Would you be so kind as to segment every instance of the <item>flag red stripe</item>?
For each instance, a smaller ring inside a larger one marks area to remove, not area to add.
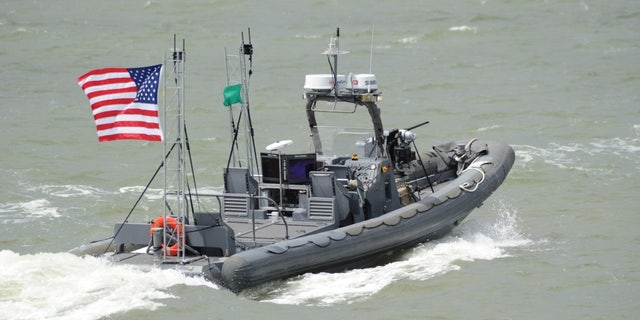
[[[119,88],[103,90],[91,92],[86,94],[89,99],[100,96],[105,95],[113,94],[126,93],[132,93],[137,92],[138,88],[134,86],[132,87]]]
[[[158,129],[160,128],[158,123],[152,123],[140,121],[119,121],[115,122],[112,122],[107,124],[97,125],[96,127],[98,131],[100,131],[110,129],[116,127],[133,127],[153,129]]]
[[[98,141],[102,142],[118,140],[135,140],[158,141],[162,141],[161,136],[157,135],[137,134],[115,134],[111,135],[108,135],[100,136]]]
[[[116,110],[101,112],[94,114],[94,119],[100,119],[110,117],[114,117],[118,115],[129,114],[130,114],[153,117],[158,117],[158,111],[138,109],[128,109],[124,110]]]
[[[102,75],[112,73],[116,73],[127,72],[129,71],[125,68],[101,68],[103,69],[98,69],[90,71],[79,77],[77,80],[79,83],[83,81],[90,76],[98,75]]]
[[[119,84],[126,84],[133,83],[132,79],[129,77],[125,77],[119,78],[115,77],[113,78],[109,78],[105,79],[88,81],[81,85],[82,90],[96,86],[101,86]]]
[[[134,98],[124,98],[122,99],[117,99],[107,100],[96,102],[92,104],[91,105],[92,110],[94,110],[101,107],[112,105],[121,105],[124,107],[123,108],[134,101]]]

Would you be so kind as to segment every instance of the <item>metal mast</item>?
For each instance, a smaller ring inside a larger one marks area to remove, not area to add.
[[[163,147],[163,154],[167,155],[163,162],[164,190],[163,200],[164,204],[163,217],[166,222],[168,216],[175,216],[182,225],[188,220],[188,210],[186,198],[186,180],[185,159],[186,145],[184,80],[185,44],[183,38],[182,49],[177,48],[176,39],[174,34],[174,46],[168,55],[165,51],[164,80],[164,97],[163,124],[165,133]],[[167,244],[173,241],[178,241],[178,260],[185,260],[185,243],[184,230],[178,232],[177,239],[171,239],[165,229],[163,243]],[[167,255],[162,253],[162,259],[166,261]],[[174,150],[170,154],[166,154],[170,150]]]
[[[239,107],[233,106],[228,106],[231,125],[232,151],[231,149],[227,166],[247,167],[251,175],[256,174],[257,168],[257,154],[255,146],[254,133],[251,116],[249,95],[250,79],[252,72],[253,47],[251,43],[250,28],[248,31],[248,43],[245,43],[244,34],[242,34],[242,42],[237,55],[227,53],[225,48],[226,80],[226,86],[241,84],[241,101],[237,118],[235,118],[233,109]],[[247,56],[249,61],[248,72],[247,69]]]

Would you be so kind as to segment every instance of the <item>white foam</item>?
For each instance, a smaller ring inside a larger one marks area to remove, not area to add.
[[[523,237],[517,226],[516,211],[500,202],[495,223],[482,224],[476,223],[463,224],[455,233],[440,240],[431,242],[417,247],[402,260],[374,268],[358,269],[342,273],[330,273],[309,274],[287,281],[284,288],[279,288],[270,293],[271,298],[264,301],[281,304],[308,305],[330,305],[338,303],[351,303],[375,294],[391,284],[401,280],[424,281],[461,268],[456,262],[462,261],[491,260],[510,256],[509,248],[525,246],[533,242]]]
[[[538,158],[543,158],[551,154],[551,152],[545,149],[533,146],[527,145],[512,145],[518,158],[517,163],[524,165],[533,161]]]
[[[640,139],[634,138],[625,138],[616,137],[605,139],[595,139],[587,143],[568,143],[564,144],[550,143],[544,148],[527,145],[513,145],[518,159],[515,164],[525,167],[531,163],[542,162],[559,168],[580,171],[587,171],[604,175],[611,174],[611,169],[609,165],[601,165],[602,169],[597,166],[601,163],[609,163],[608,159],[612,154],[622,160],[632,161],[636,164],[640,163],[638,155],[640,152]]]
[[[501,125],[491,125],[493,126],[484,127],[476,129],[477,132],[482,132],[492,130],[498,129],[504,127]]]
[[[41,186],[32,187],[27,189],[29,191],[36,191],[48,195],[65,198],[74,197],[87,197],[92,196],[97,197],[111,193],[104,191],[97,188],[85,185],[43,185]]]
[[[50,201],[43,199],[37,199],[23,202],[13,202],[0,205],[0,213],[5,216],[14,216],[16,220],[24,220],[33,217],[44,217],[57,218],[61,216],[57,208],[51,205]]]
[[[159,200],[163,198],[163,190],[161,189],[156,189],[150,188],[145,191],[145,196],[147,200]],[[143,186],[131,186],[127,187],[120,187],[119,192],[123,194],[129,193],[138,194],[142,193],[145,189],[145,187]]]
[[[416,36],[409,36],[411,37],[407,37],[399,39],[398,42],[402,44],[414,44],[418,42],[418,37]]]
[[[2,308],[0,308],[0,319],[101,319],[111,315],[136,309],[154,310],[163,306],[161,300],[178,298],[166,289],[177,285],[218,287],[203,279],[188,277],[178,271],[154,269],[145,271],[129,266],[112,266],[103,259],[88,257],[79,257],[66,253],[42,253],[30,255],[22,255],[4,249],[0,254],[0,285],[2,296]]]
[[[629,140],[617,137],[610,139],[600,139],[590,143],[591,146],[594,147],[594,151],[600,153],[612,153],[618,155],[632,154],[640,152],[640,146],[634,145],[640,142],[636,139],[629,141]]]
[[[449,28],[449,31],[466,32],[470,32],[477,33],[478,29],[477,27],[473,26],[461,25],[463,26],[454,26]]]

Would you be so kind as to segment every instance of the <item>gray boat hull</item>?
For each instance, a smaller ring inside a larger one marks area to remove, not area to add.
[[[417,202],[387,213],[379,217],[321,233],[285,241],[262,247],[240,252],[228,258],[222,265],[211,264],[206,276],[235,292],[271,281],[287,278],[309,272],[330,271],[338,271],[370,264],[375,259],[387,253],[411,247],[417,244],[440,238],[448,233],[471,213],[473,209],[480,206],[503,182],[514,162],[515,156],[513,149],[506,144],[482,141],[488,146],[489,152],[473,160],[477,167],[465,170],[457,178],[427,197]]]

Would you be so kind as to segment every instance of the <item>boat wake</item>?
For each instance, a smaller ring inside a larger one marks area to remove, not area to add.
[[[342,273],[329,273],[307,274],[279,284],[277,288],[266,287],[250,293],[256,300],[280,304],[307,305],[325,306],[335,304],[352,303],[374,295],[390,285],[404,281],[425,281],[462,268],[459,261],[492,260],[511,256],[510,249],[532,245],[533,241],[529,239],[519,230],[517,220],[517,211],[499,200],[493,211],[497,213],[495,221],[480,222],[476,220],[469,221],[453,231],[450,235],[439,240],[427,243],[417,247],[405,254],[402,260],[378,267],[354,270]]]
[[[0,319],[102,319],[111,315],[134,310],[154,310],[163,306],[162,300],[179,298],[170,292],[169,288],[177,285],[218,287],[202,278],[188,277],[177,271],[156,269],[150,270],[142,270],[131,266],[111,265],[104,258],[80,257],[66,253],[41,253],[30,255],[23,255],[4,249],[0,254],[0,294],[1,300]]]

